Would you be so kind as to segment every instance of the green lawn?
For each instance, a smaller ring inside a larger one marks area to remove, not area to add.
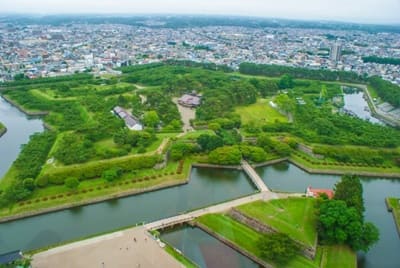
[[[259,126],[268,123],[274,123],[275,121],[286,122],[289,120],[283,115],[269,105],[269,101],[272,99],[258,99],[256,103],[251,105],[238,107],[235,110],[235,112],[241,115],[241,119],[243,124],[247,124],[252,123]]]
[[[338,268],[336,267],[345,268],[356,268],[357,266],[357,257],[355,252],[348,248],[349,247],[336,245],[334,246],[324,246],[322,250],[323,251],[321,265],[322,268]]]
[[[314,207],[315,199],[307,198],[289,198],[287,199],[282,199],[272,200],[268,202],[261,201],[257,201],[253,203],[243,205],[238,208],[241,212],[266,224],[272,227],[278,231],[287,234],[294,239],[307,245],[313,246],[317,236],[316,227],[316,219]]]
[[[398,227],[399,231],[400,229],[400,198],[387,198],[388,203],[391,209],[394,216],[395,222]]]
[[[228,216],[221,214],[209,214],[198,218],[197,221],[201,224],[205,226],[246,251],[255,256],[261,258],[260,253],[257,247],[257,241],[262,235],[249,227],[234,220]],[[299,255],[292,259],[285,267],[302,268],[315,268],[319,267],[320,259],[320,254],[317,254],[316,260],[312,261],[307,259],[301,255]]]

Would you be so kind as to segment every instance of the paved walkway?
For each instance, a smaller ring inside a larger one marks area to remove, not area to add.
[[[262,192],[270,192],[269,188],[268,188],[260,177],[253,168],[249,165],[247,161],[243,160],[241,164],[242,168],[251,179],[258,189]]]
[[[32,263],[32,268],[86,268],[90,267],[109,268],[114,268],[127,267],[134,268],[138,267],[145,268],[163,267],[180,268],[184,266],[171,256],[161,247],[159,242],[156,241],[148,234],[146,229],[141,226],[130,229],[77,242],[45,251],[34,255]]]

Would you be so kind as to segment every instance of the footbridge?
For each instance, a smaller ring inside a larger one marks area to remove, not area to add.
[[[268,188],[260,177],[247,161],[243,160],[241,163],[241,167],[250,178],[256,186],[259,191],[262,192],[270,192],[269,188]]]
[[[219,204],[205,208],[199,209],[188,213],[175,216],[168,218],[163,219],[150,223],[144,225],[147,230],[154,230],[168,227],[190,221],[196,218],[206,214],[223,212],[240,205],[253,202],[259,200],[269,200],[277,197],[276,195],[269,193],[259,193],[248,196]]]

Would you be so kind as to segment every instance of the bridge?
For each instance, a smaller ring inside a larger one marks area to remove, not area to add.
[[[175,216],[168,218],[163,219],[150,223],[144,225],[147,230],[154,230],[168,227],[190,221],[196,218],[206,214],[213,213],[217,213],[221,212],[226,211],[234,207],[244,204],[253,202],[259,200],[268,200],[273,199],[278,197],[270,192],[268,193],[259,193],[248,196],[219,204],[205,208],[200,209],[180,215]]]
[[[242,168],[245,172],[250,178],[256,186],[259,191],[260,189],[260,192],[271,192],[260,177],[250,165],[247,161],[243,160],[241,163]]]

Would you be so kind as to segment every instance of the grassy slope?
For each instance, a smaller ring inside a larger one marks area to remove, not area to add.
[[[225,215],[219,214],[209,214],[198,218],[198,222],[204,225],[217,233],[246,251],[260,258],[261,258],[260,253],[256,245],[258,240],[262,235],[249,227],[240,223]],[[305,258],[305,257],[299,255],[295,257],[292,261],[288,263],[286,267],[300,268],[311,267],[318,267],[319,259],[317,258],[314,262]]]
[[[356,254],[352,250],[345,246],[324,246],[323,249],[323,254],[321,263],[321,267],[324,268],[334,268],[338,267],[343,268],[353,268],[357,267],[357,258]]]
[[[387,198],[388,200],[389,205],[392,209],[392,212],[394,216],[395,220],[395,222],[399,230],[400,230],[400,199],[398,198]]]
[[[238,107],[235,110],[235,112],[241,115],[241,119],[243,124],[247,124],[251,122],[255,123],[257,125],[262,125],[266,123],[272,123],[276,121],[282,122],[286,122],[288,121],[286,117],[278,112],[276,109],[272,108],[269,104],[270,99],[258,99],[256,103],[251,105]]]
[[[240,211],[253,218],[255,218],[281,232],[287,234],[294,239],[304,243],[304,244],[312,246],[314,243],[317,236],[316,227],[316,218],[314,212],[314,205],[315,199],[305,198],[290,198],[288,199],[282,199],[272,200],[268,202],[259,201],[237,207]]]

